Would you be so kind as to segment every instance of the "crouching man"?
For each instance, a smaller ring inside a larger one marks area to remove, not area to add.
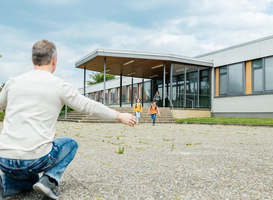
[[[78,146],[75,140],[68,137],[58,138],[54,139],[57,120],[58,116],[63,105],[67,105],[77,111],[103,119],[116,120],[127,125],[132,126],[136,125],[136,119],[133,115],[126,113],[119,113],[99,103],[86,98],[82,95],[70,84],[58,78],[53,75],[57,64],[57,54],[56,47],[53,43],[46,40],[42,40],[34,44],[32,51],[32,61],[34,65],[34,70],[11,79],[8,81],[0,94],[0,111],[6,109],[4,122],[0,137],[0,168],[3,173],[0,178],[0,200],[6,197],[25,191],[33,189],[52,199],[58,199],[60,194],[56,188],[60,183],[60,179],[65,169],[73,159],[76,153]],[[39,180],[39,173],[43,173],[42,177]]]

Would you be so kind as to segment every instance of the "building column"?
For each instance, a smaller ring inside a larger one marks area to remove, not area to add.
[[[106,104],[105,99],[105,95],[106,81],[106,56],[104,59],[104,79],[103,92],[103,104]]]
[[[172,105],[172,99],[173,93],[172,95],[173,90],[172,87],[172,83],[173,69],[173,64],[171,61],[170,68],[170,85],[169,98],[171,103],[170,104],[170,108]]]
[[[131,103],[131,107],[133,107],[133,102],[134,98],[133,93],[133,78],[132,76],[131,85],[131,99],[130,97]]]
[[[184,108],[186,108],[186,97],[187,83],[187,76],[186,69],[186,65],[184,65]]]
[[[163,107],[165,107],[165,80],[166,76],[165,78],[166,74],[166,64],[164,61],[163,74],[163,79],[162,92],[163,94],[162,95]]]
[[[83,91],[85,97],[86,89],[86,85],[85,87],[86,83],[86,65],[84,68],[84,93]]]
[[[141,93],[142,91],[141,95],[142,93],[141,97],[142,107],[144,104],[144,78],[142,78],[142,88],[141,86],[142,90]]]
[[[119,102],[121,108],[122,106],[122,75],[120,75],[120,83],[119,96]]]
[[[197,76],[197,108],[201,107],[199,105],[199,99],[200,93],[199,95],[200,91],[200,67],[198,67],[197,70],[198,75]]]

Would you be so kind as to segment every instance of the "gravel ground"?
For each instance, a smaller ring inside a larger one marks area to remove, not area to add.
[[[134,127],[130,127],[120,124],[86,124],[62,122],[57,122],[56,137],[69,136],[75,139],[80,145],[76,156],[63,175],[61,184],[58,188],[61,193],[60,199],[65,200],[76,199],[176,199],[273,199],[273,152],[272,141],[273,129],[266,127],[219,126],[201,125],[165,124],[157,124],[153,127],[149,124],[141,124]],[[21,199],[25,200],[46,199],[36,192],[27,192],[6,199]],[[118,154],[119,146],[125,148],[123,154]]]

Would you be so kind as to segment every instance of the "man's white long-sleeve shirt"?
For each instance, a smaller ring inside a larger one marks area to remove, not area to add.
[[[116,111],[113,110],[99,103],[89,99],[80,94],[72,85],[56,77],[49,72],[42,70],[34,70],[21,75],[8,81],[0,94],[0,111],[6,108],[6,114],[3,124],[3,128],[0,135],[0,157],[15,159],[24,159],[26,160],[39,158],[49,153],[52,148],[52,142],[55,134],[57,119],[63,105],[67,105],[75,110],[103,119],[116,119]]]

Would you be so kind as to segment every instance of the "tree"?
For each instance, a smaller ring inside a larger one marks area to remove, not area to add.
[[[101,73],[94,73],[93,71],[93,73],[89,75],[89,78],[93,80],[94,81],[87,81],[87,85],[92,85],[103,82],[104,80],[104,73],[100,72]],[[106,74],[106,81],[110,80],[115,79],[115,75],[110,74]]]
[[[2,83],[0,87],[0,93],[5,85],[5,83]]]

